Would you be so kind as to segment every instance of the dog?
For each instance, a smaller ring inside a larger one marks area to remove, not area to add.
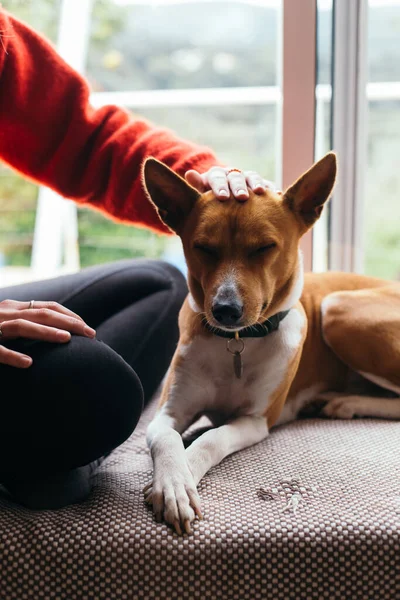
[[[147,428],[147,441],[154,465],[153,480],[144,490],[145,500],[152,505],[156,521],[166,520],[179,534],[190,533],[193,520],[202,517],[197,485],[208,470],[229,455],[264,440],[274,426],[292,421],[316,401],[323,404],[324,417],[343,418],[365,416],[400,419],[400,284],[360,275],[336,272],[303,274],[300,239],[316,222],[333,190],[337,173],[337,156],[331,152],[317,162],[283,193],[267,189],[261,196],[249,192],[249,200],[241,203],[233,198],[221,202],[209,191],[201,194],[164,164],[150,157],[144,164],[144,183],[162,221],[181,238],[187,265],[189,293],[179,315],[180,339],[163,387],[158,413]],[[208,416],[214,427],[201,435],[186,450],[180,435],[202,415]],[[355,380],[359,387],[351,390]]]

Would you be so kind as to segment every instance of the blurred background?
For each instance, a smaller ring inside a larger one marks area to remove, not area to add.
[[[93,92],[92,101],[97,106],[108,103],[120,104],[160,125],[168,127],[187,139],[210,146],[226,164],[258,171],[269,179],[280,182],[281,94],[282,4],[281,0],[206,1],[164,0],[2,0],[2,6],[50,39],[64,57],[89,80]],[[90,209],[83,209],[23,179],[4,165],[0,165],[0,286],[76,270],[86,266],[128,257],[165,257],[178,264],[180,260],[179,247],[173,240],[136,228],[117,224]],[[400,1],[371,0],[367,1],[365,111],[362,115],[364,161],[361,166],[362,200],[354,209],[353,221],[362,225],[349,243],[361,245],[356,270],[391,279],[400,278]],[[317,5],[316,34],[316,99],[315,158],[332,148],[332,103],[334,42],[340,34],[335,28],[333,0],[318,0]],[[327,210],[314,236],[314,268],[319,271],[330,267],[329,251],[332,235],[330,214]]]

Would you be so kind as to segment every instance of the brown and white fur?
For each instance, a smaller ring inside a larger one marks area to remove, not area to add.
[[[323,413],[329,417],[350,418],[355,415],[399,419],[400,413],[400,285],[369,277],[345,273],[303,274],[299,242],[303,234],[314,225],[332,191],[336,176],[336,155],[330,152],[282,194],[268,189],[262,196],[251,193],[248,202],[239,202],[232,198],[221,203],[211,192],[200,194],[166,166],[152,158],[146,161],[144,171],[145,184],[163,222],[181,237],[188,268],[189,293],[179,316],[180,338],[163,390],[159,410],[148,428],[147,439],[154,465],[153,481],[144,490],[146,501],[153,506],[155,517],[172,525],[178,533],[191,531],[191,523],[201,512],[197,486],[205,473],[228,455],[266,439],[272,426],[294,420],[315,399],[325,402]],[[237,330],[265,321],[272,315],[290,309],[289,313],[281,322],[278,330],[262,338],[245,338],[244,370],[242,379],[234,377],[232,356],[226,349],[227,340],[212,333],[204,327],[204,320],[214,327]],[[202,415],[207,415],[215,427],[199,437],[185,450],[181,434]],[[241,307],[236,321],[230,326],[222,326],[216,318],[215,305],[221,303]],[[350,391],[355,374],[363,382],[362,393]],[[368,381],[376,384],[373,396],[368,391]]]

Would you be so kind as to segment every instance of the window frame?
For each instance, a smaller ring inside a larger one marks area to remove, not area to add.
[[[334,60],[332,110],[333,148],[337,153],[339,161],[339,175],[331,203],[329,235],[329,268],[333,270],[356,272],[363,272],[363,209],[367,145],[367,119],[368,101],[379,91],[367,85],[367,46],[368,0],[334,0],[334,45],[333,62]]]
[[[282,98],[281,135],[277,137],[282,142],[281,157],[281,185],[284,190],[298,178],[300,174],[308,169],[314,161],[315,149],[316,105],[316,32],[317,0],[282,0],[282,5],[283,12],[281,20],[282,25],[281,50],[278,54],[282,58],[281,79]],[[313,260],[313,231],[311,230],[301,239],[301,247],[303,254],[304,267],[306,271],[312,270]],[[300,31],[301,33],[301,43],[299,43]]]

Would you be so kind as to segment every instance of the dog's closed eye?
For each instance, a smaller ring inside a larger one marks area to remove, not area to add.
[[[271,243],[261,246],[258,248],[250,252],[250,257],[260,256],[265,254],[271,249],[276,247],[278,245],[274,242],[271,242]]]
[[[218,251],[216,248],[209,246],[201,244],[195,244],[194,247],[197,250],[210,257],[214,258],[218,258]]]

